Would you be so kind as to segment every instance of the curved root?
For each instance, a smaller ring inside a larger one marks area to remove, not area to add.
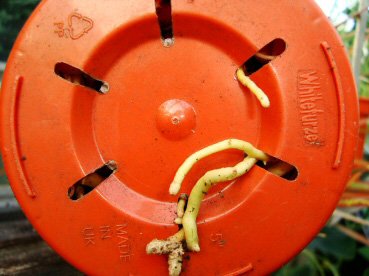
[[[268,161],[268,155],[254,147],[253,145],[247,142],[241,140],[235,139],[229,139],[217,143],[207,147],[193,154],[185,160],[178,170],[170,186],[169,191],[170,195],[174,195],[178,193],[181,187],[183,180],[195,163],[204,158],[217,152],[229,149],[237,149],[245,152],[248,156],[264,161]]]
[[[222,168],[209,171],[201,177],[193,188],[187,202],[187,195],[182,193],[179,198],[177,208],[177,217],[174,221],[174,223],[183,225],[183,228],[174,235],[165,240],[161,240],[155,239],[148,244],[146,248],[147,254],[168,254],[168,263],[169,275],[178,275],[181,273],[184,251],[182,242],[185,240],[188,250],[200,252],[196,221],[202,200],[212,186],[218,183],[232,180],[239,177],[247,172],[256,164],[257,159],[266,162],[271,159],[269,156],[249,143],[241,140],[233,139],[228,139],[205,148],[193,154],[185,160],[178,170],[170,187],[169,191],[172,195],[177,194],[186,175],[196,162],[210,155],[224,150],[233,149],[237,149],[246,153],[247,157],[242,161],[233,167]]]
[[[240,83],[249,89],[257,98],[261,104],[264,108],[269,108],[270,106],[270,102],[268,97],[264,92],[263,90],[258,87],[256,83],[251,80],[248,76],[246,76],[242,68],[238,68],[236,72],[236,75],[239,82],[240,80]]]
[[[246,157],[243,161],[232,167],[223,168],[209,171],[202,177],[198,181],[192,190],[187,204],[187,208],[182,221],[187,247],[189,250],[198,252],[200,251],[199,242],[197,231],[196,219],[199,211],[201,202],[204,197],[207,193],[211,187],[217,183],[232,180],[239,177],[249,171],[256,163],[257,159],[250,157]]]
[[[170,276],[176,276],[180,275],[182,268],[182,264],[184,252],[182,242],[184,239],[184,230],[182,229],[174,235],[165,240],[161,240],[155,239],[150,242],[146,247],[146,253],[149,254],[159,254],[157,255],[168,254],[168,268]]]

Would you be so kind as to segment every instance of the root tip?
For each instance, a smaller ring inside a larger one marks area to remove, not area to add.
[[[171,195],[175,195],[179,192],[178,185],[176,182],[172,182],[169,189],[169,194]]]
[[[182,218],[178,217],[174,220],[174,222],[175,224],[180,225],[182,224]]]
[[[200,252],[200,248],[198,244],[196,244],[192,246],[191,250],[195,252]]]
[[[270,106],[270,101],[269,100],[264,102],[263,101],[262,106],[265,108],[269,108]]]

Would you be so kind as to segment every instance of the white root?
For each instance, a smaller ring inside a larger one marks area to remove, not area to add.
[[[168,270],[170,276],[177,276],[181,274],[184,251],[182,243],[184,239],[184,231],[185,230],[181,229],[174,235],[165,240],[161,240],[155,239],[150,242],[146,247],[146,254],[155,254],[159,255],[166,254],[168,255]]]

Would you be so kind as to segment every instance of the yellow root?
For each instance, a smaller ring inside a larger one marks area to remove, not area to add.
[[[237,79],[239,80],[241,84],[248,88],[257,98],[261,104],[264,108],[269,108],[270,106],[270,102],[268,97],[264,92],[264,91],[257,86],[255,82],[254,82],[247,76],[245,74],[242,68],[238,68],[236,72]]]
[[[168,254],[168,263],[169,275],[179,275],[181,272],[184,252],[182,243],[185,239],[188,250],[200,252],[196,221],[202,200],[212,186],[218,183],[232,180],[239,177],[249,171],[256,163],[259,160],[266,162],[271,159],[268,155],[254,147],[249,143],[241,140],[233,139],[229,139],[204,148],[188,157],[178,170],[170,187],[169,192],[173,195],[178,193],[185,177],[196,162],[210,155],[224,150],[233,149],[237,149],[244,152],[248,155],[244,160],[233,167],[222,168],[209,171],[199,179],[193,188],[187,202],[187,195],[183,194],[179,197],[177,208],[177,217],[174,221],[174,223],[183,225],[183,228],[174,235],[165,240],[159,240],[155,239],[148,244],[146,248],[147,254]],[[278,168],[283,172],[288,168]]]
[[[156,254],[160,255],[164,254],[168,254],[168,268],[170,276],[177,276],[181,274],[184,251],[182,243],[184,239],[184,230],[182,229],[174,235],[165,240],[159,240],[155,239],[149,243],[146,247],[146,254]]]
[[[177,217],[174,221],[174,223],[178,225],[182,225],[182,219],[185,212],[185,208],[187,203],[188,198],[187,194],[184,193],[180,195],[177,205]]]
[[[181,187],[183,180],[195,163],[204,158],[217,152],[229,149],[237,149],[245,152],[249,156],[266,162],[268,159],[268,155],[254,147],[253,145],[247,142],[241,140],[235,139],[230,139],[214,144],[203,149],[195,153],[188,157],[178,170],[170,186],[169,191],[170,195],[174,195],[178,193]]]
[[[178,218],[182,218],[184,214],[185,210],[186,202],[187,204],[188,196],[185,194],[181,194],[179,198],[179,200],[177,206],[177,216]]]
[[[177,217],[174,221],[174,223],[178,225],[182,225],[182,218]]]
[[[200,251],[199,242],[197,231],[196,219],[199,211],[201,202],[204,197],[207,193],[210,188],[217,183],[232,180],[244,174],[250,170],[256,163],[257,159],[250,157],[246,157],[243,161],[232,167],[223,168],[209,171],[202,177],[198,181],[192,190],[187,204],[187,208],[182,221],[187,247],[189,250],[198,252]]]

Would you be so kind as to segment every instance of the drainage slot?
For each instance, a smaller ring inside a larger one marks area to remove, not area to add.
[[[88,74],[77,68],[65,63],[61,62],[56,64],[54,70],[55,74],[64,79],[74,84],[83,86],[103,94],[107,93],[109,90],[109,84],[103,81],[96,79]]]
[[[172,15],[171,0],[155,0],[155,4],[156,12],[160,29],[161,35],[162,40],[165,47],[169,47],[173,45],[174,41],[173,32]]]
[[[262,161],[258,161],[256,165],[266,170],[275,175],[290,181],[294,181],[298,176],[298,171],[296,167],[284,161],[272,156],[269,156],[270,158],[265,165]]]
[[[115,161],[109,161],[101,167],[97,169],[93,172],[87,175],[78,181],[72,186],[68,190],[68,197],[72,200],[77,200],[83,197],[92,191],[117,170],[117,165]]]
[[[244,71],[246,75],[247,76],[248,76],[254,73],[259,70],[264,66],[266,65],[279,56],[285,51],[287,46],[285,41],[283,39],[277,38],[272,41],[266,45],[261,49],[254,55],[247,60],[241,67]]]

